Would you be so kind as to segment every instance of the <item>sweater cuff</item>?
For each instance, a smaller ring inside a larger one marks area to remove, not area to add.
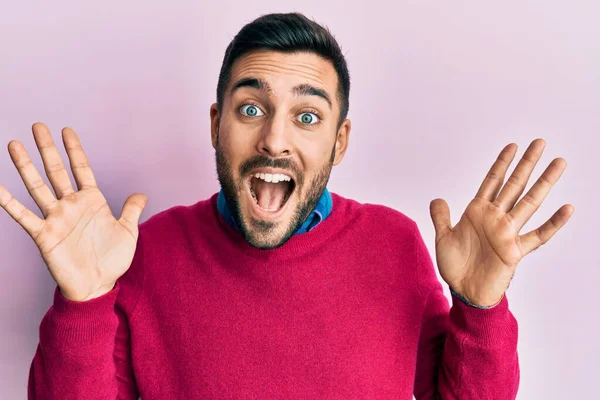
[[[79,302],[70,300],[64,297],[57,286],[54,293],[54,302],[40,326],[40,335],[49,334],[59,339],[64,339],[67,346],[69,341],[87,342],[107,334],[114,335],[118,324],[118,320],[114,308],[119,288],[118,281],[114,288],[109,292],[99,297],[86,301]]]
[[[496,307],[503,299],[506,295],[504,293],[501,298],[496,304],[488,306],[481,306],[473,304],[464,297],[458,293],[454,291],[450,286],[449,288],[452,295],[460,300],[464,303],[472,307],[480,309],[488,309]]]
[[[518,335],[518,328],[517,321],[509,310],[509,306],[507,297],[505,294],[501,301],[496,305],[491,308],[482,309],[470,306],[465,303],[456,297],[452,295],[452,306],[450,312],[450,319],[455,328],[465,333],[474,341],[486,345],[493,345],[506,343],[508,341],[512,341],[516,342]]]

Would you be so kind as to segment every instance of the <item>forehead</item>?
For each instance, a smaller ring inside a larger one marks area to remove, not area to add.
[[[267,50],[257,50],[244,55],[233,64],[227,90],[229,94],[234,83],[245,78],[258,78],[267,81],[274,92],[273,95],[281,95],[289,91],[293,87],[305,83],[327,90],[332,99],[336,98],[338,81],[337,74],[331,62],[311,52],[285,53]]]

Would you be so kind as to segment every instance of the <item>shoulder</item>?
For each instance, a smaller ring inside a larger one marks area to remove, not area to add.
[[[216,195],[211,195],[209,198],[201,200],[195,203],[186,205],[176,205],[163,210],[153,215],[139,225],[140,234],[145,242],[154,242],[159,241],[163,244],[171,238],[176,238],[182,235],[187,235],[201,226],[207,226],[211,217],[211,213],[214,213],[213,206],[213,202]]]
[[[339,206],[339,211],[354,223],[360,224],[365,229],[376,234],[389,233],[401,236],[397,238],[407,238],[413,235],[417,225],[415,221],[403,212],[386,205],[374,203],[363,203],[356,200],[344,197],[336,193],[332,193],[333,207]]]
[[[150,274],[154,280],[157,273],[156,267],[168,266],[165,260],[169,260],[174,256],[182,253],[182,249],[188,246],[194,235],[202,231],[201,227],[210,226],[210,215],[213,197],[188,205],[178,205],[170,207],[153,215],[145,221],[139,224],[139,231],[138,240],[133,259],[129,269],[118,280],[121,288],[117,302],[130,315],[143,289],[143,283]]]

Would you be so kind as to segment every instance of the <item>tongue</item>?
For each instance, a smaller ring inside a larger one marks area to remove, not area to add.
[[[265,182],[261,179],[252,178],[255,180],[254,189],[260,207],[271,210],[277,210],[280,208],[286,193],[288,182],[274,183]]]

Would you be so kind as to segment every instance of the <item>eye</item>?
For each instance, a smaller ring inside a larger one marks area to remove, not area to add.
[[[262,111],[256,106],[252,104],[247,104],[240,107],[240,111],[245,115],[249,117],[252,117],[259,116],[263,115]]]
[[[305,124],[309,125],[313,125],[319,122],[319,117],[315,114],[311,112],[306,112],[299,115],[299,121]]]

